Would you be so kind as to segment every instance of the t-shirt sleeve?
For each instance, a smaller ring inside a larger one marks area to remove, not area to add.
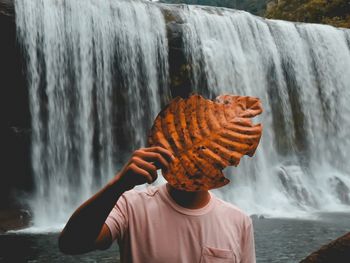
[[[242,251],[241,262],[239,263],[256,263],[255,246],[254,238],[254,234],[252,221],[248,216],[248,220],[246,221],[245,230],[243,234],[242,241]]]
[[[111,233],[113,242],[116,238],[119,242],[124,237],[126,230],[127,232],[128,223],[127,202],[124,193],[118,200],[117,202],[111,211],[105,222],[105,223],[108,227]]]

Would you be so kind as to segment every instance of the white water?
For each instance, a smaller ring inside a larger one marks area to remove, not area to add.
[[[188,58],[193,67],[193,79],[194,89],[201,91],[203,83],[198,82],[204,74],[211,95],[229,93],[251,95],[261,98],[265,109],[263,117],[259,119],[264,125],[264,135],[254,160],[247,159],[237,168],[228,170],[226,175],[233,180],[232,187],[219,190],[220,195],[252,213],[259,213],[277,216],[303,216],[307,213],[318,210],[325,211],[349,210],[349,207],[339,200],[339,189],[335,190],[337,182],[350,188],[350,163],[346,160],[350,153],[350,103],[350,44],[346,40],[349,36],[349,30],[342,30],[323,25],[297,24],[281,21],[259,19],[245,12],[190,6],[186,6],[181,14],[185,24],[184,44]],[[345,194],[349,199],[349,192],[345,190]]]
[[[166,85],[168,72],[166,32],[162,14],[156,7],[139,2],[117,1],[93,1],[71,0],[67,1],[37,0],[26,1],[18,0],[16,4],[18,35],[27,55],[30,102],[32,118],[32,161],[36,190],[35,195],[30,202],[34,215],[34,225],[44,227],[62,223],[78,204],[90,196],[113,176],[117,170],[116,161],[118,140],[123,141],[114,133],[122,133],[121,129],[126,126],[131,139],[129,143],[132,149],[144,144],[146,128],[143,119],[153,119],[160,109],[160,88],[167,97],[168,89]],[[126,120],[120,124],[112,119],[117,114]],[[121,100],[124,106],[114,105],[115,100]],[[160,87],[160,82],[166,83]],[[163,76],[158,79],[157,74]]]
[[[40,0],[16,0],[18,35],[26,53],[32,118],[32,162],[36,188],[35,196],[29,201],[34,212],[35,227],[47,228],[64,223],[77,205],[108,181],[118,169],[117,162],[126,149],[134,149],[144,144],[147,129],[160,108],[160,101],[169,101],[168,74],[168,47],[164,20],[161,10],[170,6],[134,1],[112,0],[72,0],[68,1]],[[321,25],[295,24],[281,21],[263,20],[246,13],[233,10],[186,6],[176,9],[183,21],[183,40],[188,60],[193,67],[193,89],[210,97],[223,93],[231,93],[256,96],[262,100],[266,112],[256,120],[264,124],[264,135],[254,158],[244,158],[238,168],[227,169],[227,176],[233,181],[230,185],[214,192],[252,214],[266,214],[272,216],[304,216],[318,210],[325,211],[350,210],[343,200],[350,197],[345,187],[350,188],[350,165],[346,158],[350,153],[350,106],[347,102],[350,98],[350,31]]]

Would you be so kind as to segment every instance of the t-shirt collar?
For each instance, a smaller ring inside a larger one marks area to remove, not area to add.
[[[188,215],[198,216],[203,215],[211,211],[214,206],[215,198],[214,194],[210,192],[210,199],[209,201],[204,207],[196,209],[191,209],[183,207],[176,203],[169,193],[166,186],[166,182],[165,184],[161,185],[159,189],[160,189],[160,193],[163,199],[174,209],[179,212],[183,214]]]

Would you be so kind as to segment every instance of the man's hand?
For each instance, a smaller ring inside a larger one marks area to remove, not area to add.
[[[134,186],[139,185],[146,183],[150,183],[154,182],[157,178],[157,170],[162,169],[166,170],[169,166],[169,162],[171,162],[174,157],[171,152],[164,148],[156,146],[156,147],[142,148],[134,151],[131,157],[121,170],[112,181],[112,185],[116,180],[126,187],[126,191],[132,189]]]

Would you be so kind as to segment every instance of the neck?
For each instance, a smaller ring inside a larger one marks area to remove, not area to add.
[[[170,195],[175,202],[179,205],[185,208],[192,209],[198,209],[203,207],[209,203],[211,196],[210,198],[210,193],[207,191],[187,192],[188,191],[179,190],[173,187],[169,184],[167,182],[166,187]]]

